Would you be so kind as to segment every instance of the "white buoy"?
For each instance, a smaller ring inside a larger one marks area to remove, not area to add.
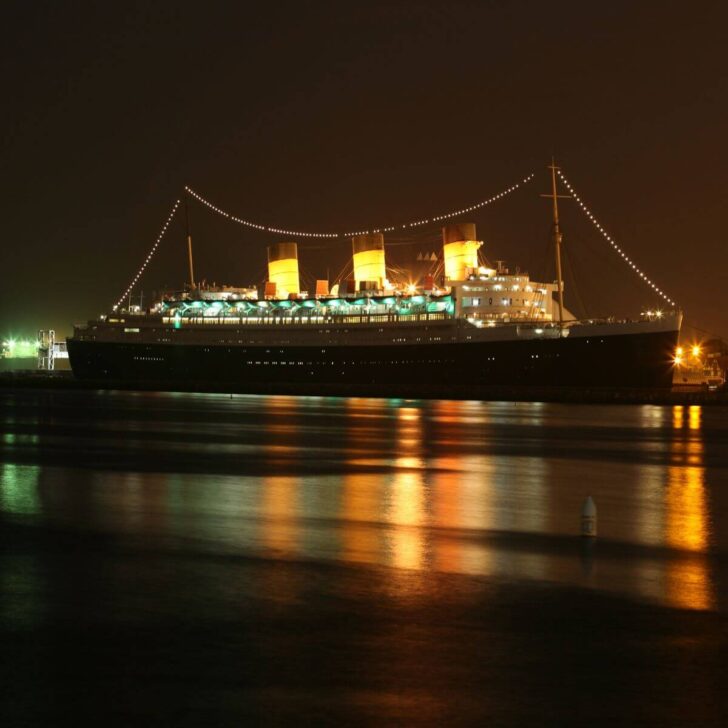
[[[581,535],[587,537],[597,537],[597,509],[594,501],[592,497],[588,496],[583,503],[581,514]]]

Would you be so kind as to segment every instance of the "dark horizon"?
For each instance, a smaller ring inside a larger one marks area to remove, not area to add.
[[[713,2],[686,11],[684,4],[616,3],[597,8],[578,4],[418,3],[401,0],[348,6],[325,3],[277,4],[274,8],[209,6],[128,3],[121,6],[9,4],[0,66],[9,101],[2,134],[5,200],[0,335],[32,334],[40,327],[70,334],[70,325],[102,313],[120,296],[147,255],[170,208],[186,184],[234,214],[271,225],[307,230],[354,228],[420,219],[480,201],[534,171],[538,178],[513,195],[472,215],[487,256],[542,276],[554,276],[548,247],[549,209],[537,195],[547,191],[546,167],[552,153],[605,228],[656,284],[685,309],[687,323],[728,338],[722,303],[727,172],[728,73],[722,42],[727,10]],[[658,301],[609,248],[572,202],[561,207],[567,248],[566,305],[589,314],[634,314]],[[282,238],[229,224],[193,203],[191,213],[199,277],[243,286],[261,279],[267,245]],[[144,293],[185,280],[184,216],[178,216],[142,282]],[[346,239],[336,243],[300,239],[301,267],[312,275],[337,274],[350,252]],[[439,245],[438,225],[418,228],[415,236],[387,235],[394,261]]]

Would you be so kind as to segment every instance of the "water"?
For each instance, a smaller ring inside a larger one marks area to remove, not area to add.
[[[722,683],[728,644],[728,410],[716,407],[588,406],[379,399],[1,390],[2,437],[0,473],[0,636],[5,647],[3,711],[12,724],[46,724],[61,712],[119,723],[161,721],[193,724],[250,719],[265,723],[542,723],[545,718],[719,725],[723,716]],[[578,537],[581,502],[592,494],[599,509],[599,537],[594,544]]]

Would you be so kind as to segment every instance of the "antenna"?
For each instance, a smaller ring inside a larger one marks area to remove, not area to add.
[[[571,197],[567,195],[559,195],[557,189],[556,173],[560,168],[556,166],[554,158],[552,157],[551,163],[547,168],[551,170],[552,190],[550,194],[542,194],[541,197],[551,198],[553,202],[553,235],[555,251],[558,292],[559,320],[559,326],[563,327],[563,311],[564,307],[563,298],[563,284],[561,258],[561,252],[562,236],[559,225],[558,202],[559,197],[567,199]]]
[[[192,240],[190,227],[188,199],[189,195],[185,187],[185,211],[186,229],[189,267],[189,280],[191,289],[195,289],[194,267],[193,263]]]

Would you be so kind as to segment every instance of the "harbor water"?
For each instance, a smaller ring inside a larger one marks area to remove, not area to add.
[[[52,725],[63,716],[123,724],[223,724],[248,719],[263,724],[542,724],[546,721],[678,725],[722,725],[728,642],[728,407],[612,405],[4,389],[0,391],[0,636],[3,647],[0,719],[11,725]],[[598,538],[580,537],[582,503],[590,495],[598,507]]]

